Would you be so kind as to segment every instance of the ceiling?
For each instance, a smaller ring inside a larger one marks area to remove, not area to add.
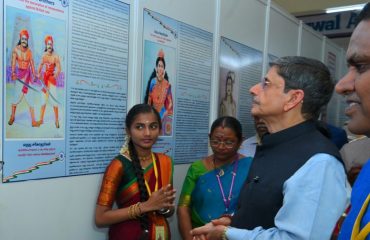
[[[365,3],[368,1],[362,0],[308,0],[272,0],[272,2],[274,2],[293,15],[298,16],[317,13],[324,13],[326,8],[344,6],[358,4]]]

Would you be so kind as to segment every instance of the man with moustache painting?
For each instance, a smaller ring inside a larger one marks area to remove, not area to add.
[[[32,127],[38,127],[39,123],[35,120],[34,103],[33,94],[29,92],[29,88],[36,90],[31,87],[32,76],[35,77],[35,73],[34,62],[32,52],[29,47],[28,42],[30,35],[26,29],[22,29],[19,34],[19,40],[17,46],[13,49],[11,59],[11,79],[15,81],[14,86],[14,98],[11,105],[11,115],[8,122],[9,125],[13,125],[15,119],[16,109],[18,104],[24,99],[27,104],[28,105],[31,117],[31,123]]]

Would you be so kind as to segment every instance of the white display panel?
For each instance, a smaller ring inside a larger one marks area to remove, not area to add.
[[[4,133],[3,137],[5,165],[3,169],[3,182],[25,181],[26,180],[92,174],[103,172],[114,151],[118,151],[123,141],[124,115],[126,111],[129,25],[129,5],[121,2],[100,0],[93,3],[87,0],[64,2],[49,2],[40,3],[34,0],[26,1],[4,1],[4,39],[4,49],[9,49],[4,55],[4,68],[6,72],[4,84]],[[24,37],[24,43],[20,44],[20,37]],[[23,51],[27,53],[28,58],[24,58]],[[91,151],[96,154],[88,156]]]
[[[253,136],[255,133],[255,128],[253,119],[251,113],[252,96],[249,92],[249,89],[254,85],[260,82],[262,74],[263,55],[261,51],[257,50],[245,45],[221,36],[220,51],[219,92],[219,100],[218,104],[219,108],[219,116],[232,116],[237,118],[241,123],[242,127],[243,137],[247,138]],[[230,91],[231,86],[231,93],[227,93]]]
[[[160,113],[162,124],[161,136],[153,147],[153,151],[165,153],[173,158],[175,163],[188,163],[208,155],[208,138],[209,124],[204,119],[209,119],[212,70],[213,42],[213,34],[209,32],[147,9],[144,11],[143,40],[143,55],[142,94],[141,101],[151,105]],[[164,71],[163,77],[158,77],[158,65],[161,61]],[[194,136],[194,126],[196,127],[198,133]]]
[[[301,44],[301,48],[300,55],[303,56],[310,58],[316,59],[322,61],[323,43],[323,36],[313,31],[312,29],[305,25],[303,25],[302,28]]]
[[[265,21],[266,9],[267,5],[265,1],[253,0],[243,0],[229,1],[225,0],[221,1],[220,28],[220,35],[229,38],[258,50],[263,51],[264,47]]]
[[[268,51],[269,53],[278,57],[286,56],[290,56],[297,55],[298,51],[298,43],[299,21],[276,7],[272,7],[270,10],[269,33],[268,36]]]
[[[188,24],[195,28],[214,34],[216,26],[216,1],[210,0],[202,1],[201,5],[198,1],[193,0],[189,1],[179,1],[165,0],[160,2],[156,1],[139,1],[137,7],[140,14],[146,9],[166,16],[184,24]],[[141,83],[141,75],[142,77],[144,58],[144,50],[142,47],[138,47],[137,51],[134,53],[137,57],[133,59],[133,66],[137,65],[136,69],[134,68],[132,73],[137,81],[134,85],[133,83],[132,94],[129,98],[133,99],[135,103],[142,101],[141,96],[143,87]],[[185,175],[188,169],[188,164],[175,165],[174,180],[174,187],[178,190],[176,202],[179,196]],[[177,220],[176,214],[169,219],[172,239],[181,239],[177,227]],[[143,18],[139,17],[137,22],[139,27],[137,33],[138,46],[142,46],[142,42],[145,38],[142,33],[144,26]],[[204,124],[209,124],[211,116],[214,111],[211,106],[210,109],[208,119],[204,119]],[[213,86],[216,77],[211,72],[211,83]],[[215,59],[213,55],[212,64],[212,69],[214,69]],[[188,163],[198,159],[188,159]],[[217,54],[215,48],[213,48],[213,54]],[[194,60],[198,60],[195,57]],[[203,73],[208,75],[208,73]]]
[[[324,50],[324,62],[328,67],[331,72],[334,82],[337,83],[343,75],[342,70],[345,66],[343,63],[343,56],[342,54],[343,50],[334,43],[327,39],[325,43]],[[345,99],[334,91],[332,98],[328,104],[327,119],[328,122],[340,127],[344,127],[343,126],[347,120],[347,118],[344,113],[344,109],[346,106]]]
[[[251,96],[249,93],[249,88],[259,81],[262,76],[262,71],[264,43],[266,20],[266,15],[267,5],[266,1],[247,0],[227,1],[221,1],[220,26],[220,37],[221,37],[219,49],[220,49],[219,92],[219,102],[223,96],[225,87],[223,83],[225,80],[225,74],[229,71],[233,72],[235,76],[234,81],[234,94],[236,102],[237,116],[243,127],[243,136],[248,137],[253,135],[255,131],[253,121],[250,114]],[[221,106],[218,102],[217,106]],[[219,111],[219,115],[222,113]]]

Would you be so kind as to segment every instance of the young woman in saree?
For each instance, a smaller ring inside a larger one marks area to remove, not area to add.
[[[168,75],[166,71],[166,62],[164,57],[164,53],[163,49],[160,49],[156,61],[156,66],[151,75],[149,79],[144,100],[145,102],[152,106],[157,110],[160,115],[162,124],[162,128],[161,135],[167,136],[172,135],[172,130],[173,108],[174,107],[171,86]]]
[[[170,239],[170,230],[166,218],[172,215],[174,211],[174,207],[175,191],[172,187],[173,164],[171,158],[163,154],[152,152],[152,146],[156,141],[160,133],[161,127],[161,121],[158,113],[152,106],[145,104],[137,104],[128,113],[126,119],[126,132],[128,139],[127,143],[122,148],[119,155],[115,157],[107,167],[103,178],[100,192],[98,197],[95,215],[95,222],[98,227],[105,227],[109,226],[109,240],[118,240],[123,239],[127,240],[136,239],[160,240]],[[115,202],[118,208],[112,207]]]
[[[184,240],[191,240],[190,229],[201,226],[223,215],[228,215],[233,213],[236,207],[239,193],[248,173],[252,158],[238,154],[238,150],[242,142],[242,128],[240,122],[233,117],[228,116],[219,118],[213,122],[209,136],[210,145],[214,154],[192,163],[188,171],[184,181],[178,205],[177,215],[178,215],[179,230],[181,235]]]

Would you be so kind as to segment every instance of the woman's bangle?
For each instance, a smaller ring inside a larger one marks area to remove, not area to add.
[[[130,219],[137,219],[137,218],[142,216],[142,212],[140,206],[141,202],[139,202],[135,204],[129,206],[128,213]]]
[[[142,217],[142,212],[140,206],[141,202],[139,202],[134,205],[135,207],[135,217],[137,218],[138,217]]]
[[[131,219],[135,218],[133,216],[133,212],[132,214],[133,210],[133,205],[130,205],[128,209],[128,214],[130,219]]]

